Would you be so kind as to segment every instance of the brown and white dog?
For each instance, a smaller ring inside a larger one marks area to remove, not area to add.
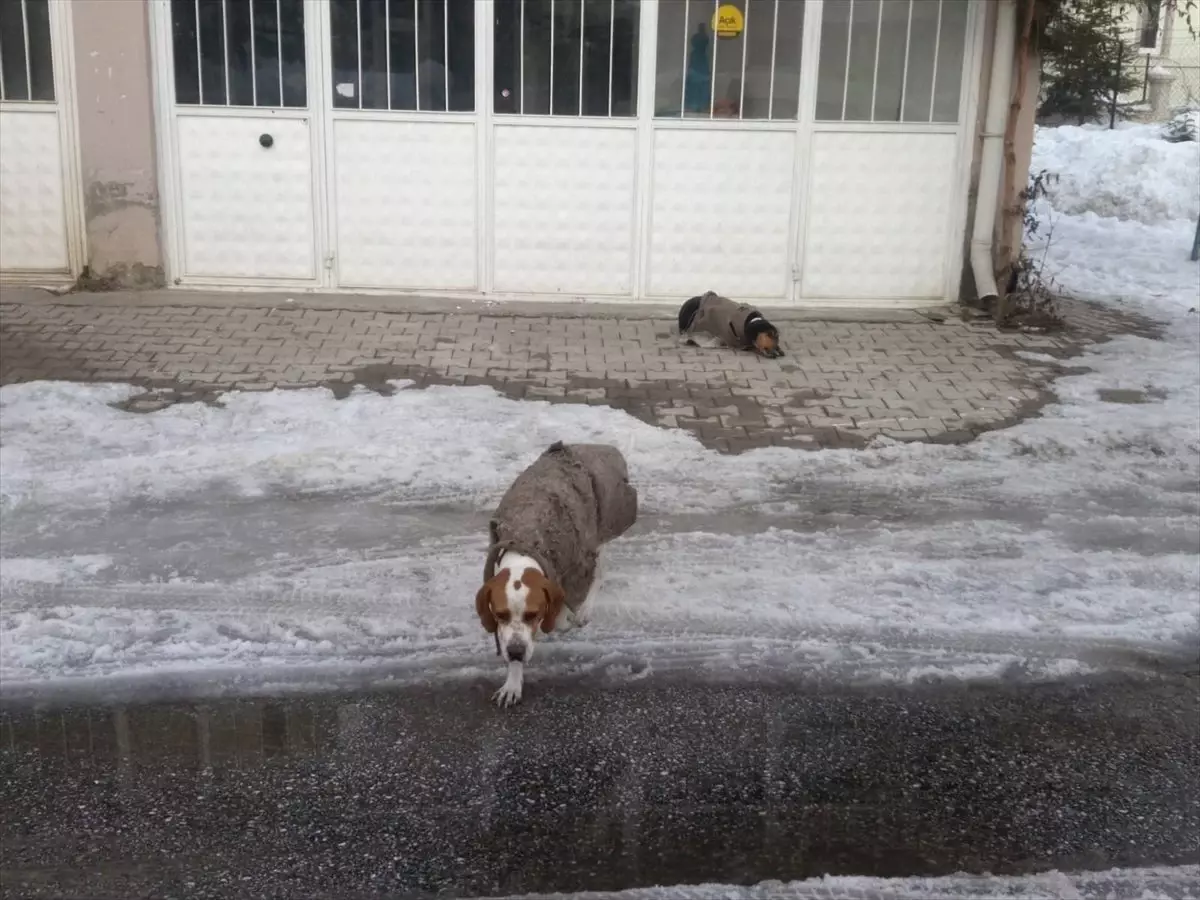
[[[546,577],[539,562],[521,553],[503,552],[497,564],[502,567],[481,587],[476,596],[476,611],[485,630],[494,636],[497,652],[507,664],[506,680],[493,696],[493,700],[503,708],[521,701],[524,667],[533,657],[538,632],[547,634],[553,631],[561,614],[572,615],[564,609],[565,594],[562,589]]]
[[[509,707],[522,699],[524,667],[532,659],[538,634],[565,630],[564,626],[583,624],[582,608],[593,582],[600,545],[627,531],[637,518],[637,491],[629,484],[626,460],[614,446],[589,444],[565,445],[558,441],[522,472],[506,492],[489,523],[489,550],[484,570],[484,583],[475,596],[476,613],[485,631],[493,636],[497,653],[507,665],[507,679],[492,697],[500,707]]]

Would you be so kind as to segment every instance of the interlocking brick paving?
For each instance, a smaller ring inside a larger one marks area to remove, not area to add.
[[[678,346],[673,310],[594,305],[484,305],[417,303],[385,298],[308,297],[298,301],[255,295],[158,293],[57,295],[11,287],[0,294],[0,385],[43,379],[130,383],[147,389],[126,407],[148,412],[173,402],[217,402],[224,391],[326,386],[341,396],[356,384],[388,391],[387,380],[401,378],[427,384],[488,385],[514,399],[611,406],[657,426],[686,429],[709,447],[731,453],[762,446],[859,447],[881,434],[898,440],[964,441],[1035,412],[1047,399],[1045,388],[1056,370],[1023,361],[1015,351],[1026,350],[1065,356],[1113,331],[1146,328],[1139,323],[1094,315],[1076,316],[1078,326],[1054,336],[998,331],[987,321],[969,322],[952,315],[937,323],[914,313],[825,320],[794,313],[771,313],[782,331],[787,357],[768,361],[749,353]]]

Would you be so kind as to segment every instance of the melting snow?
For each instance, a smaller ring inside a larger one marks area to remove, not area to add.
[[[485,388],[406,389],[386,398],[362,390],[339,402],[323,391],[229,394],[220,409],[192,403],[141,416],[111,407],[132,392],[128,387],[38,383],[0,388],[0,588],[0,674],[7,690],[121,677],[245,686],[258,679],[420,678],[472,674],[495,666],[470,604],[482,564],[487,514],[513,476],[552,440],[616,442],[626,452],[642,497],[642,519],[633,533],[607,548],[588,627],[551,641],[536,670],[598,672],[617,679],[680,666],[728,677],[777,671],[855,678],[1054,676],[1195,645],[1200,631],[1200,384],[1197,267],[1186,259],[1195,223],[1171,217],[1195,214],[1197,171],[1132,129],[1115,132],[1039,131],[1039,165],[1104,174],[1091,194],[1081,174],[1045,204],[1056,220],[1046,265],[1065,288],[1085,298],[1139,309],[1165,323],[1164,341],[1122,336],[1071,362],[1091,371],[1060,378],[1043,416],[961,446],[881,444],[865,451],[760,450],[732,458],[709,451],[683,432],[655,428],[613,409],[510,401]],[[1105,192],[1127,198],[1151,161],[1181,183],[1140,188],[1130,212]],[[1140,390],[1146,403],[1104,403],[1101,390]]]

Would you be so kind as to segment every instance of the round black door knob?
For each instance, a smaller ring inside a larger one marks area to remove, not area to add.
[[[273,137],[269,134],[263,133],[265,134],[260,135],[259,140],[260,145],[264,148],[270,148],[273,144]]]

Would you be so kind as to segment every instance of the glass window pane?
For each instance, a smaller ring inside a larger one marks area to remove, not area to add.
[[[609,116],[628,116],[636,111],[637,53],[639,0],[511,0],[495,4],[494,71],[494,110],[499,113],[522,113],[528,115]]]
[[[202,102],[207,105],[223,105],[227,104],[225,57],[225,23],[223,17],[224,12],[221,0],[199,0],[197,5],[199,17]]]
[[[200,102],[198,58],[196,40],[197,23],[195,0],[172,0],[172,31],[176,101],[180,104],[196,104]],[[7,44],[4,49],[6,83],[11,96],[12,82],[8,80],[7,63],[10,54]]]
[[[743,49],[745,45],[744,33],[733,36],[723,36],[709,28],[712,35],[714,77],[713,82],[713,116],[717,118],[739,118],[741,103]],[[708,7],[709,25],[713,25],[713,18],[719,8],[716,2],[709,2]],[[737,8],[744,24],[744,1],[733,0],[727,4]]]
[[[908,61],[904,95],[903,120],[907,122],[928,122],[930,117],[930,108],[933,85],[933,68],[936,49],[939,15],[939,0],[912,0]]]
[[[525,4],[519,0],[517,2],[501,3],[494,6],[493,69],[493,109],[495,113],[516,113],[520,111],[521,88],[520,80],[521,26]]]
[[[659,117],[677,117],[681,115],[681,101],[683,89],[684,55],[686,33],[686,0],[660,0],[658,18],[657,51],[655,82],[655,99],[654,116]]]
[[[579,111],[579,99],[581,6],[579,0],[558,0],[554,5],[554,65],[551,113],[558,115],[577,115]]]
[[[583,0],[584,44],[582,64],[583,68],[583,115],[596,116],[607,116],[609,99],[609,65],[612,34],[609,0]]]
[[[391,109],[409,111],[417,109],[416,83],[416,28],[415,7],[412,0],[393,0],[389,3],[391,18],[388,31],[390,44],[390,59]]]
[[[282,105],[280,77],[279,35],[280,23],[277,17],[279,10],[276,0],[251,0],[254,36],[255,68],[257,91],[257,106],[277,107]]]
[[[418,109],[424,111],[445,111],[447,107],[448,81],[445,52],[445,6],[442,0],[418,0],[417,47],[417,57]]]
[[[475,107],[475,83],[474,79],[475,47],[474,31],[475,23],[474,0],[450,0],[448,14],[448,33],[449,107],[451,111],[473,111]]]
[[[805,4],[781,0],[778,4],[778,22],[775,52],[775,77],[771,119],[796,119],[798,111],[799,97],[800,64],[803,34]]]
[[[305,35],[305,18],[303,0],[281,0],[283,72],[283,105],[287,107],[307,107],[307,86]]]
[[[744,13],[744,30],[739,42],[744,41],[746,57],[742,106],[742,117],[746,119],[768,119],[770,111],[771,66],[775,20],[776,0],[747,0]],[[780,5],[779,13],[784,14],[786,1]]]
[[[29,39],[29,49],[31,77],[31,99],[35,101],[54,101],[54,87],[48,0],[26,0],[26,11]]]
[[[826,0],[823,8],[818,69],[816,111],[816,120],[841,120],[842,115],[849,30],[850,0]]]
[[[637,115],[637,89],[639,58],[640,12],[640,0],[615,0],[613,7],[614,22],[613,27],[614,34],[612,67],[611,100],[612,115],[625,117]]]
[[[849,121],[869,121],[872,113],[875,63],[879,26],[880,0],[855,0],[852,11],[850,61],[847,73],[848,78],[844,120]]]
[[[883,13],[879,52],[874,115],[874,121],[895,122],[900,121],[909,7],[907,0],[890,0],[883,4]]]
[[[3,98],[8,100],[23,101],[29,99],[29,87],[25,64],[24,35],[20,4],[11,0],[0,0],[0,64],[2,68],[4,92]]]
[[[941,28],[935,84],[933,122],[956,122],[958,118],[968,8],[966,4],[957,2],[942,3]]]
[[[249,4],[241,2],[226,2],[224,11],[226,23],[229,68],[228,79],[229,103],[238,106],[252,106],[254,102],[253,94],[250,39],[251,33]]]
[[[358,12],[355,0],[330,0],[331,31],[331,63],[333,83],[333,105],[338,108],[359,108],[358,47]]]
[[[365,109],[387,109],[389,105],[388,94],[388,47],[387,4],[382,0],[359,0],[358,13],[359,42],[355,50],[361,48],[362,64],[361,106]]]
[[[709,25],[714,8],[711,0],[690,0],[687,9],[685,56],[683,78],[683,115],[690,117],[709,117],[711,109],[712,81],[712,59],[714,51],[714,39]]]

